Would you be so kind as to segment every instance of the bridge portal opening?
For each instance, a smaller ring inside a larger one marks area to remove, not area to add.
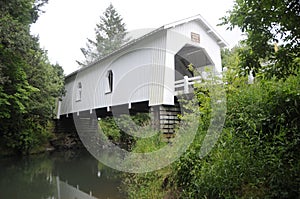
[[[183,79],[183,76],[193,77],[198,75],[202,72],[204,71],[205,66],[213,66],[214,64],[212,60],[209,56],[204,48],[199,47],[188,44],[187,44],[179,50],[175,55],[175,81],[177,81]]]

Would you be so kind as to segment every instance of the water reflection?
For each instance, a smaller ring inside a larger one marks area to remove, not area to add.
[[[120,181],[119,177],[120,173],[105,166],[99,163],[85,151],[69,151],[67,152],[55,152],[51,154],[46,154],[24,158],[6,158],[0,160],[0,198],[3,199],[79,199],[100,199],[104,198],[119,199],[125,197],[119,191]]]
[[[97,198],[92,196],[92,192],[91,192],[88,194],[80,190],[78,186],[76,188],[72,186],[65,182],[60,181],[58,176],[56,181],[57,189],[57,195],[58,199],[93,199],[97,199]]]

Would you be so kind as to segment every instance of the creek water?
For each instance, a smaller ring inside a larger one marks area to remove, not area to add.
[[[6,157],[0,159],[0,199],[97,199],[118,199],[125,198],[125,195],[120,191],[121,183],[120,177],[121,173],[115,170],[109,168],[100,163],[84,149],[79,151],[75,151],[53,152],[45,154],[34,155],[29,157]]]

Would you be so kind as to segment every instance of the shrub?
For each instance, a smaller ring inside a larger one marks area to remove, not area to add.
[[[225,126],[222,134],[215,148],[211,151],[209,155],[202,159],[198,155],[199,146],[193,145],[181,158],[174,166],[174,179],[181,192],[183,197],[196,198],[246,198],[250,197],[261,198],[292,198],[299,197],[300,193],[300,134],[299,130],[300,118],[299,103],[300,105],[300,80],[299,76],[291,76],[285,81],[270,80],[266,81],[263,80],[252,85],[242,84],[229,86],[227,96],[227,116]],[[198,133],[203,133],[200,127]]]
[[[186,152],[173,164],[159,171],[143,174],[129,174],[124,178],[130,198],[161,198],[165,197],[178,198],[298,198],[300,194],[300,133],[299,129],[300,121],[300,76],[291,76],[284,80],[259,80],[254,84],[250,85],[237,78],[231,84],[227,85],[227,112],[225,125],[217,143],[207,156],[201,158],[199,154],[203,139],[207,133],[212,113],[211,104],[212,96],[210,91],[203,87],[198,91],[197,95],[200,105],[199,111],[200,115],[199,127],[195,139]],[[155,138],[148,140],[139,140],[133,149],[138,151],[148,148],[154,150],[161,145],[155,145]],[[188,113],[181,118],[188,117]],[[171,197],[170,192],[175,193]]]

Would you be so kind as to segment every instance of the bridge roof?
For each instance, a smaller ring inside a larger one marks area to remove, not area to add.
[[[176,21],[162,26],[141,36],[131,40],[123,45],[118,49],[95,61],[86,66],[79,69],[73,72],[66,76],[66,78],[68,78],[75,75],[79,72],[106,59],[127,49],[135,44],[140,41],[148,37],[164,30],[167,30],[175,27],[192,21],[196,21],[201,24],[201,26],[205,29],[208,34],[210,34],[213,39],[217,42],[220,47],[225,47],[229,44],[208,24],[208,22],[199,14],[188,18]]]

